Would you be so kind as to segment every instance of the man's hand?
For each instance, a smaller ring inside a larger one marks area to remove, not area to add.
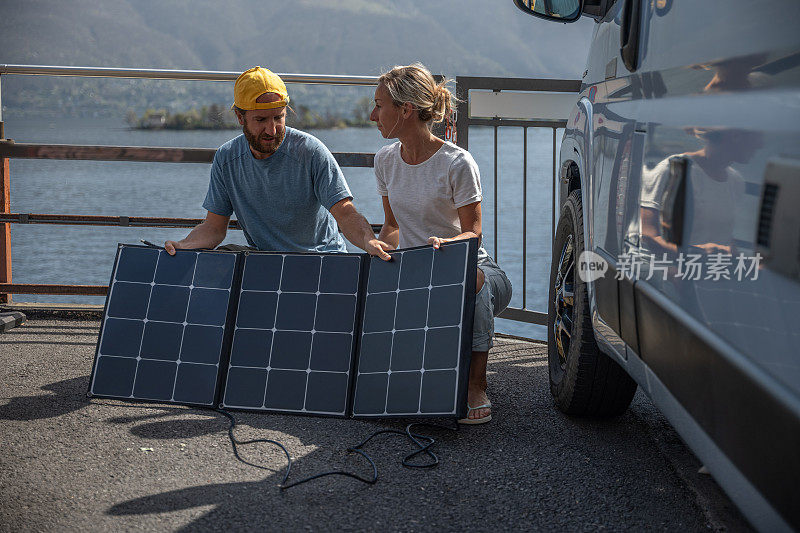
[[[173,241],[167,241],[164,243],[164,247],[168,254],[174,256],[176,252],[177,249],[181,249],[182,247],[180,243],[181,242]]]
[[[174,256],[177,249],[215,249],[225,238],[230,218],[229,216],[218,215],[209,211],[205,219],[191,231],[187,237],[179,241],[165,241],[164,247],[168,254]]]
[[[363,248],[368,254],[377,256],[386,261],[390,261],[392,259],[390,254],[387,251],[396,249],[394,247],[380,240],[374,238],[367,240]]]

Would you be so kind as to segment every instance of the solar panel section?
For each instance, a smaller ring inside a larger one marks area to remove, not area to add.
[[[223,401],[223,407],[245,409],[345,416],[347,412],[358,310],[358,300],[363,256],[346,254],[306,254],[253,252],[245,254],[241,289]]]
[[[221,359],[225,350],[224,340],[237,258],[236,254],[223,252],[178,250],[174,257],[162,250],[150,247],[119,245],[95,358],[89,393],[94,396],[210,406],[216,404]]]
[[[353,416],[363,417],[410,416],[461,416],[465,410],[465,397],[474,310],[474,298],[477,239],[447,243],[437,250],[429,246],[392,252],[393,259],[390,263],[371,256],[370,261],[355,384]]]

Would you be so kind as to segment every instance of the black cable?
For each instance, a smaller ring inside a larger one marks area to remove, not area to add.
[[[374,432],[357,445],[346,449],[347,453],[357,453],[366,459],[372,467],[373,473],[371,478],[366,478],[357,474],[341,470],[324,472],[287,484],[293,463],[290,454],[284,445],[277,441],[269,439],[255,439],[244,441],[240,441],[235,438],[233,431],[236,425],[235,417],[230,413],[221,409],[213,409],[230,420],[228,431],[229,437],[235,457],[244,464],[265,470],[272,470],[271,468],[256,464],[243,459],[238,453],[238,446],[248,444],[263,442],[273,444],[281,448],[287,457],[287,466],[285,474],[279,485],[281,491],[313,480],[332,475],[339,475],[352,478],[367,484],[375,484],[379,478],[377,466],[370,456],[361,449],[365,446],[374,438],[382,434],[393,434],[407,437],[418,449],[405,456],[402,461],[402,465],[409,468],[433,468],[439,464],[439,457],[429,449],[437,442],[433,437],[410,431],[413,426],[425,426],[451,430],[458,430],[458,425],[451,427],[425,422],[417,422],[408,424],[404,431],[393,429],[385,429]],[[427,463],[419,464],[411,463],[412,459],[424,453],[432,460]]]
[[[347,449],[347,453],[357,453],[364,457],[369,462],[373,469],[373,476],[370,480],[348,471],[332,471],[316,474],[289,484],[281,484],[281,489],[287,489],[312,480],[331,475],[340,475],[352,478],[368,484],[375,484],[379,478],[377,467],[371,457],[361,449],[375,437],[382,434],[393,434],[405,436],[420,449],[405,456],[402,462],[403,466],[410,468],[432,468],[439,464],[439,458],[429,449],[437,441],[432,437],[412,432],[412,426],[428,426],[451,430],[458,429],[449,427],[431,423],[420,422],[408,424],[404,431],[393,429],[380,430],[373,433],[357,445]],[[423,464],[417,464],[411,463],[411,459],[421,454],[427,454],[433,461]]]
[[[432,437],[411,432],[411,426],[426,426],[452,430],[458,429],[445,426],[438,424],[422,422],[407,424],[405,431],[407,437],[419,447],[419,449],[407,455],[402,462],[403,466],[410,468],[433,468],[439,464],[439,457],[429,449],[436,441]],[[410,463],[412,459],[420,454],[424,454],[431,458],[432,462],[421,464]],[[429,441],[424,447],[417,439],[425,439]]]
[[[277,441],[269,439],[255,439],[244,441],[238,441],[233,434],[233,430],[236,425],[236,420],[232,414],[221,409],[215,409],[215,411],[220,413],[227,417],[230,421],[228,432],[234,454],[238,460],[250,466],[265,470],[273,470],[270,468],[249,462],[241,457],[238,452],[238,445],[242,445],[263,442],[273,444],[281,448],[285,454],[287,459],[287,466],[285,474],[279,486],[283,486],[290,474],[292,465],[292,461],[289,453],[283,444]]]
[[[373,477],[370,479],[365,478],[357,474],[345,471],[330,471],[321,473],[287,484],[282,483],[279,487],[283,490],[299,485],[312,480],[332,475],[340,475],[352,478],[371,485],[376,483],[378,479],[378,472],[377,467],[369,455],[365,452],[357,448],[348,448],[347,453],[357,453],[364,457],[369,462],[373,469]]]

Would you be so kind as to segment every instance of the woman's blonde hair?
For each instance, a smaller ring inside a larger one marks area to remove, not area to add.
[[[400,106],[409,102],[417,112],[420,120],[425,123],[436,122],[441,122],[451,114],[456,100],[446,85],[453,80],[443,79],[439,84],[435,81],[429,70],[419,62],[406,66],[396,66],[380,76],[379,83],[387,88],[395,106]]]

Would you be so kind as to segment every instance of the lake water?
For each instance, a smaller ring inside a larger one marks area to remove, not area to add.
[[[38,160],[11,160],[11,211],[25,213],[183,217],[202,218],[206,214],[201,205],[207,189],[210,165],[198,164]],[[519,128],[499,129],[498,170],[498,232],[494,226],[494,161],[492,128],[470,128],[470,151],[480,166],[484,199],[482,204],[484,245],[494,255],[496,232],[499,236],[497,260],[514,284],[513,307],[522,307],[522,247],[527,246],[527,282],[526,309],[545,311],[551,249],[552,130],[533,128],[528,130],[528,169],[527,242],[523,244],[522,219],[523,131]],[[13,281],[17,283],[108,284],[117,243],[138,243],[140,238],[159,243],[182,238],[189,230],[181,229],[94,227],[58,225],[13,225],[12,230]],[[238,131],[131,131],[121,120],[97,119],[64,119],[56,117],[30,120],[6,119],[5,134],[18,142],[105,145],[194,147],[215,148],[236,135]],[[310,130],[333,151],[374,152],[387,143],[373,127],[335,130]],[[343,168],[358,208],[372,224],[384,221],[372,169]],[[546,337],[545,327],[497,319],[496,331],[541,339]],[[16,302],[44,302],[103,303],[103,297],[13,295]],[[245,244],[241,231],[230,231],[226,242]]]

